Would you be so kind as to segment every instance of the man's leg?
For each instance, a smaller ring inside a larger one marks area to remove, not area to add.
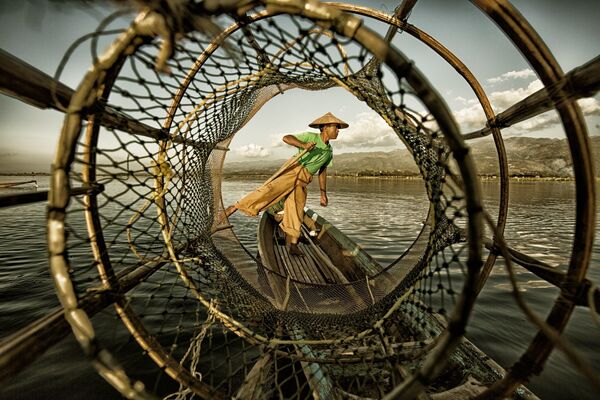
[[[286,235],[286,242],[290,247],[290,253],[296,255],[302,255],[302,254],[297,245],[300,237],[302,223],[304,216],[304,207],[306,202],[307,192],[306,186],[302,184],[297,184],[285,200],[283,220],[280,226]]]
[[[255,216],[260,212],[275,204],[288,195],[292,191],[300,171],[304,167],[296,166],[296,167],[279,176],[273,180],[263,185],[254,191],[248,194],[238,201],[235,205],[227,207],[225,213],[229,212],[228,216],[239,210],[248,215]]]

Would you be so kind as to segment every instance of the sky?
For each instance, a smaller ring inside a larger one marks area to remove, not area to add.
[[[317,92],[291,90],[270,100],[234,138],[227,159],[236,161],[285,158],[294,151],[281,143],[284,134],[306,131],[310,122],[329,111],[350,124],[334,144],[336,153],[363,151],[389,151],[403,147],[394,133],[378,115],[344,89],[334,88]],[[543,87],[525,60],[498,28],[478,9],[467,0],[419,0],[408,21],[437,39],[467,65],[482,85],[497,113]],[[0,0],[0,48],[53,75],[63,54],[75,39],[93,30],[101,19],[109,10],[97,7],[56,7],[42,0],[15,2]],[[513,4],[539,33],[565,72],[600,55],[600,2],[596,0],[513,0]],[[0,94],[0,172],[48,171],[56,146],[63,116],[58,111],[37,109]],[[394,38],[393,45],[415,63],[446,102],[464,133],[481,128],[484,123],[483,114],[469,86],[447,63],[412,36],[402,32]],[[503,131],[504,137],[519,136],[564,138],[564,133],[555,112],[552,111]],[[600,95],[580,101],[590,135],[600,135]],[[72,87],[76,86],[90,64],[90,53],[76,54],[69,68],[61,77],[62,81]],[[391,13],[396,5],[395,1],[348,1]],[[384,34],[385,26],[367,20],[366,25]]]

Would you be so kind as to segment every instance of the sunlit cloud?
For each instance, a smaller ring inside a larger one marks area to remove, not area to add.
[[[504,110],[506,109],[542,88],[543,84],[538,80],[534,80],[526,87],[522,87],[500,91],[492,92],[490,96],[490,100],[495,111],[498,110]]]
[[[511,130],[522,133],[535,132],[555,126],[561,123],[558,114],[554,111],[550,111],[514,125]],[[454,115],[459,125],[466,129],[480,129],[485,125],[486,121],[481,105],[477,104],[454,112]],[[585,98],[578,101],[584,116],[600,116],[600,102],[594,98]],[[499,107],[493,106],[494,110],[498,112]]]
[[[369,150],[403,146],[395,132],[387,124],[375,111],[367,112],[357,114],[354,120],[348,120],[349,127],[340,131],[339,135],[333,146],[337,149],[348,148]],[[271,135],[271,148],[279,148],[287,146],[282,140],[283,135]],[[290,133],[294,135],[302,132]]]
[[[494,113],[498,113],[506,109],[530,95],[543,87],[542,82],[536,79],[528,84],[527,86],[492,92],[489,97]],[[455,100],[466,105],[463,108],[453,111],[455,118],[461,127],[465,129],[477,129],[481,128],[485,125],[486,121],[485,115],[481,106],[476,99],[466,99],[458,96]],[[494,78],[488,79],[488,82],[494,83],[511,79],[522,78],[526,78],[534,76],[533,72],[529,69],[518,71],[511,71]]]
[[[485,115],[482,108],[479,103],[477,103],[453,112],[455,118],[459,125],[466,128],[482,128],[486,121]]]
[[[492,92],[489,97],[494,113],[498,114],[532,94],[543,88],[543,84],[537,79],[528,84],[527,86]],[[465,129],[480,129],[485,125],[486,119],[483,111],[479,103],[473,99],[468,100],[458,96],[455,100],[467,106],[453,112],[458,124]],[[515,125],[514,128],[522,133],[539,131],[545,129],[558,125],[560,120],[556,112],[548,112]],[[600,102],[595,98],[585,98],[577,100],[584,116],[600,116]],[[504,80],[517,77],[522,78],[531,76],[527,70],[521,71],[514,71],[504,74],[500,77]]]
[[[463,104],[467,104],[468,100],[465,98],[461,96],[457,96],[459,97],[455,97],[454,100],[458,102]]]
[[[388,124],[375,112],[365,112],[357,114],[356,119],[349,122],[349,128],[341,130],[335,145],[338,148],[350,147],[359,148],[381,148],[398,146],[400,143],[398,136]]]
[[[595,98],[584,98],[579,100],[578,99],[578,103],[581,108],[582,112],[585,116],[600,116],[600,101]]]
[[[250,158],[261,158],[266,157],[270,155],[270,151],[262,146],[254,144],[248,144],[235,149],[235,153],[243,157]]]
[[[527,68],[519,71],[510,71],[503,74],[497,77],[487,79],[487,83],[494,84],[509,80],[516,79],[525,79],[536,76],[535,74],[531,69]]]
[[[515,125],[515,129],[521,132],[535,132],[559,125],[561,121],[557,112],[555,111],[550,111]],[[581,109],[584,116],[600,116],[600,102],[594,98],[584,98],[577,101]]]

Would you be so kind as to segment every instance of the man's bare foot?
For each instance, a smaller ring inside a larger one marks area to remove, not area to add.
[[[230,216],[237,211],[237,207],[235,205],[231,205],[225,209],[225,216],[228,217]]]
[[[290,243],[289,248],[290,255],[291,254],[295,256],[299,256],[303,257],[304,255],[299,248],[297,243]]]

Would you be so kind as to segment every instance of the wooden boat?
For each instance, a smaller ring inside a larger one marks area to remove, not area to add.
[[[302,229],[302,235],[298,247],[304,256],[294,256],[289,253],[285,245],[285,238],[282,231],[278,229],[277,222],[281,215],[271,211],[264,213],[259,224],[259,254],[264,265],[297,281],[315,284],[330,284],[339,283],[344,284],[378,274],[384,269],[367,253],[348,237],[312,210],[307,208]]]
[[[262,214],[258,230],[259,256],[264,267],[287,278],[283,286],[282,280],[268,279],[268,283],[279,307],[285,310],[294,291],[301,296],[305,284],[313,291],[319,286],[330,286],[345,287],[349,296],[361,297],[358,293],[352,293],[352,282],[364,281],[374,276],[385,274],[386,270],[357,244],[325,219],[312,210],[306,209],[299,246],[303,256],[291,255],[286,247],[283,233],[278,226],[281,217],[276,208]],[[507,373],[504,369],[467,339],[463,338],[462,342],[451,357],[447,366],[430,387],[436,390],[428,395],[433,399],[471,398],[484,391],[491,384]],[[409,319],[419,321],[424,328],[418,343],[401,337],[389,337],[393,356],[401,356],[400,352],[414,351],[431,343],[445,328],[445,319],[439,314],[426,312],[427,307],[414,304],[408,307],[414,315]],[[343,380],[345,368],[341,366],[328,366],[325,370],[317,363],[301,362],[300,365],[315,398],[353,397],[331,382]],[[538,399],[535,395],[522,385],[514,394],[514,399]],[[296,351],[316,356],[319,351],[303,344]],[[348,355],[364,355],[365,349],[360,348],[345,350]],[[409,361],[402,367],[408,371],[417,366],[418,361]],[[314,312],[315,304],[305,301],[308,312]],[[295,332],[300,340],[304,332]],[[415,324],[408,329],[414,334]],[[363,300],[359,305],[368,306]]]

